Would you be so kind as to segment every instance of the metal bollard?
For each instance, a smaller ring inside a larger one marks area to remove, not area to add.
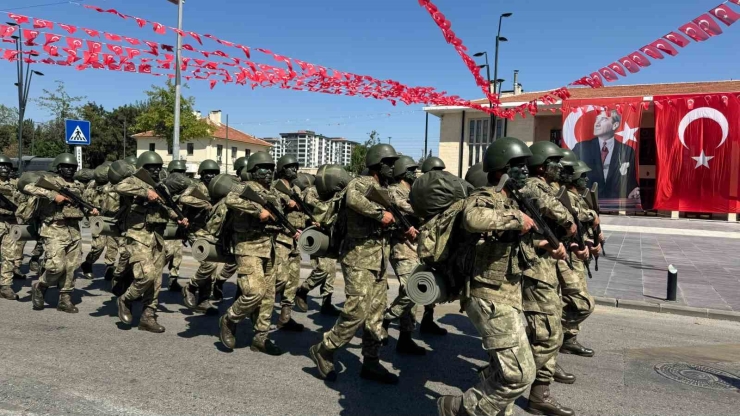
[[[672,264],[668,266],[667,287],[667,296],[666,300],[671,301],[676,301],[677,291],[677,270]]]

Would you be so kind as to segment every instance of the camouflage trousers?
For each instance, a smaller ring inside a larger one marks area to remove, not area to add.
[[[126,245],[126,237],[108,237],[113,240],[114,240],[115,244],[118,249],[119,256],[118,261],[115,268],[114,275],[119,276],[123,275],[127,269],[130,265],[130,254]]]
[[[369,358],[378,358],[381,342],[387,335],[382,326],[382,321],[387,302],[387,281],[385,275],[385,267],[380,271],[375,271],[349,266],[342,262],[342,270],[344,275],[346,300],[341,314],[333,328],[323,336],[323,346],[331,351],[337,350],[350,342],[359,328],[363,326],[362,343],[362,356]]]
[[[321,296],[323,297],[332,296],[334,289],[334,283],[336,276],[336,259],[326,258],[311,258],[312,272],[304,281],[302,286],[309,291],[320,286]]]
[[[8,286],[12,285],[13,277],[13,270],[16,266],[17,256],[17,245],[12,241],[9,228],[6,227],[0,235],[0,286]]]
[[[275,297],[275,275],[273,271],[274,258],[265,258],[237,255],[236,258],[238,279],[237,281],[242,293],[240,297],[236,299],[226,314],[226,318],[233,322],[238,323],[251,316],[253,323],[256,338],[267,339]]]
[[[234,263],[227,263],[223,265],[221,270],[216,277],[216,280],[222,281],[226,281],[237,272],[238,267],[235,261]]]
[[[16,254],[14,264],[15,268],[19,268],[22,266],[24,255],[24,251],[26,243],[26,241],[18,241],[16,244]]]
[[[527,324],[527,333],[537,370],[536,380],[541,382],[548,383],[552,382],[556,367],[556,362],[559,349],[563,341],[563,331],[561,322],[562,308],[557,284],[551,285],[545,282],[524,276],[522,282],[523,303],[531,305],[542,305],[539,307],[528,310],[526,305],[524,313]]]
[[[141,299],[143,307],[156,310],[158,305],[158,300],[162,282],[162,272],[164,265],[164,245],[159,237],[152,236],[151,240],[148,245],[130,238],[126,240],[126,249],[130,255],[129,263],[133,269],[134,281],[124,294],[123,299],[130,302]]]
[[[593,312],[595,305],[595,301],[588,291],[587,285],[585,263],[577,258],[573,258],[573,264],[574,270],[570,270],[565,262],[562,261],[558,263],[558,276],[560,281],[563,306],[562,317],[561,321],[564,333],[564,338],[572,338],[577,336],[580,331],[580,324],[586,320]]]
[[[301,258],[300,251],[284,245],[280,243],[275,243],[275,262],[274,269],[276,277],[276,293],[282,293],[281,306],[288,306],[292,308],[295,303],[295,297],[297,290],[300,285],[300,266]]]
[[[210,292],[212,288],[212,285],[215,279],[215,273],[217,269],[217,264],[210,262],[204,261],[200,262],[199,266],[195,273],[191,278],[189,283],[200,290]]]
[[[31,256],[40,257],[43,255],[44,251],[43,243],[41,241],[37,241],[32,251]]]
[[[93,264],[100,258],[105,249],[105,264],[108,266],[112,266],[115,264],[118,253],[118,246],[115,239],[113,237],[105,236],[92,237],[91,251],[87,255],[85,261],[86,263]]]
[[[415,259],[406,259],[396,260],[391,258],[390,262],[400,282],[400,288],[397,296],[386,311],[384,319],[392,321],[399,320],[399,330],[402,332],[409,332],[413,331],[415,326],[416,304],[411,301],[407,294],[407,282],[413,271],[419,265],[419,261]]]
[[[516,308],[475,297],[463,302],[463,309],[481,336],[483,348],[488,352],[490,364],[479,373],[480,380],[478,384],[463,393],[463,405],[468,415],[481,416],[492,416],[511,412],[514,401],[523,394],[535,378],[536,368],[520,313]]]
[[[170,277],[179,277],[179,271],[182,261],[182,257],[183,245],[181,240],[166,240],[165,243],[164,254],[165,252],[165,259],[164,263],[168,264],[169,272]]]
[[[75,271],[79,266],[81,258],[81,243],[80,239],[63,238],[58,237],[54,238],[42,238],[42,242],[44,247],[45,257],[44,265],[45,269],[44,273],[39,277],[39,283],[44,286],[48,287],[53,286],[59,286],[59,293],[70,293],[74,290],[75,276]]]

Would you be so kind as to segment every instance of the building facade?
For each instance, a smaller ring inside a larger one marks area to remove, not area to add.
[[[239,157],[248,157],[253,153],[259,151],[269,151],[270,143],[230,127],[228,129],[221,121],[221,111],[213,111],[204,119],[215,128],[211,137],[195,139],[180,143],[180,159],[186,161],[187,173],[192,176],[196,175],[199,164],[203,161],[209,159],[216,161],[221,167],[221,173],[234,174],[233,163]],[[153,132],[144,132],[133,136],[137,142],[137,156],[146,151],[156,151],[161,157],[166,165],[173,160],[172,149],[164,138],[154,137]]]
[[[324,164],[332,164],[347,165],[350,163],[352,150],[358,144],[341,138],[330,138],[309,130],[300,130],[296,132],[280,133],[280,138],[268,138],[263,140],[270,144],[270,153],[275,160],[287,154],[294,155],[298,160],[301,167],[307,169],[315,169]]]

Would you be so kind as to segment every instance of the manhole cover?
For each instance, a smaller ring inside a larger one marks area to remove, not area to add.
[[[730,373],[707,366],[684,363],[662,363],[655,366],[655,371],[662,376],[674,381],[684,384],[702,388],[718,390],[740,390],[740,378]]]

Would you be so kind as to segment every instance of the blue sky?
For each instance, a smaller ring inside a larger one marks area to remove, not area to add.
[[[189,0],[185,6],[184,29],[215,36],[254,47],[263,47],[283,55],[350,72],[394,79],[411,86],[429,86],[471,99],[483,96],[452,47],[445,43],[438,28],[416,0],[293,0],[267,1],[221,0]],[[721,0],[624,0],[617,2],[587,0],[549,1],[502,1],[438,0],[434,1],[452,23],[452,28],[472,52],[487,50],[493,56],[495,31],[499,14],[510,11],[515,15],[505,20],[502,35],[510,39],[500,50],[499,77],[506,79],[505,89],[510,88],[514,68],[520,70],[520,81],[527,92],[556,88],[630,53],[717,5]],[[280,132],[309,129],[331,136],[341,136],[361,142],[373,128],[404,153],[418,156],[423,148],[424,120],[422,106],[393,106],[386,101],[272,89],[252,89],[222,82],[212,91],[205,82],[192,81],[186,94],[196,96],[198,111],[220,109],[230,115],[231,125],[259,137],[277,136]],[[679,56],[658,61],[651,66],[618,82],[626,84],[730,79],[737,76],[737,46],[740,42],[740,23],[728,28],[721,24],[725,34],[680,50]],[[53,88],[53,80],[64,80],[71,95],[82,95],[109,108],[144,98],[143,89],[165,80],[144,75],[37,65],[47,77],[34,79],[30,96],[37,97],[43,88]],[[0,0],[0,9],[31,16],[174,45],[174,35],[163,36],[112,15],[93,12],[71,4],[38,6],[55,0]],[[176,27],[176,7],[165,0],[90,0],[90,3]],[[0,60],[0,95],[3,105],[17,106],[14,64]],[[430,117],[430,145],[435,151],[439,133],[439,119]],[[50,118],[30,103],[27,116],[41,121]]]

